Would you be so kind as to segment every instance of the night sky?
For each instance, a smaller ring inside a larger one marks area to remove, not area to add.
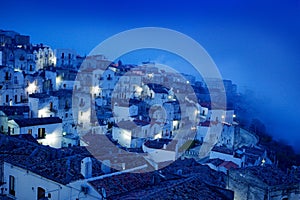
[[[106,1],[102,0],[94,1],[60,1],[56,0],[32,1],[2,0],[0,4],[0,29],[13,30],[26,35],[30,35],[32,43],[43,43],[49,45],[53,48],[72,48],[82,55],[87,54],[102,41],[109,37],[122,31],[134,28],[151,26],[169,28],[184,33],[197,41],[205,48],[217,65],[224,79],[230,79],[237,83],[240,91],[250,89],[254,91],[259,101],[257,107],[259,111],[258,118],[263,119],[267,126],[268,131],[278,138],[283,139],[295,146],[300,142],[300,130],[299,125],[300,108],[299,104],[300,100],[300,1],[293,0],[289,1],[262,1],[258,0],[246,1],[205,1],[151,0]],[[133,59],[125,62],[138,62]],[[151,56],[147,59],[156,59]]]

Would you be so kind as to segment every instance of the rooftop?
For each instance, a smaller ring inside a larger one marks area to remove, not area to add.
[[[10,116],[19,115],[23,115],[25,113],[29,113],[29,106],[0,106],[0,110],[6,114],[4,115]]]
[[[233,169],[231,168],[235,169],[239,167],[239,166],[231,161],[226,161],[222,162],[219,166],[219,167],[223,167],[227,169],[228,170]]]
[[[86,157],[91,156],[83,147],[73,147],[66,149],[57,149],[46,146],[41,145],[18,138],[4,135],[0,134],[0,155],[4,160],[5,162],[21,168],[25,169],[49,179],[59,183],[66,184],[83,178],[80,172],[80,168],[81,160]],[[98,176],[104,174],[101,169],[101,162],[92,157],[93,167],[93,176]]]
[[[214,146],[212,150],[212,151],[226,154],[233,155],[233,150],[226,148],[228,147],[218,146]]]
[[[144,143],[144,145],[148,147],[148,148],[161,149],[166,145],[167,149],[166,147],[167,150],[170,149],[171,146],[174,147],[174,143],[178,142],[176,141],[171,139],[161,138],[159,139],[153,140],[149,140]]]
[[[36,118],[20,119],[14,119],[15,122],[21,127],[35,126],[40,125],[44,125],[53,124],[62,123],[62,119],[61,119],[58,117],[47,117],[43,118]]]
[[[33,93],[35,94],[30,94],[29,97],[32,98],[38,98],[39,99],[48,98],[51,96],[46,93]]]
[[[102,193],[102,187],[106,192],[107,199],[198,199],[200,195],[204,199],[233,199],[233,192],[220,188],[225,186],[225,175],[222,173],[213,171],[208,167],[200,165],[192,159],[187,159],[183,160],[177,160],[161,170],[145,173],[127,173],[104,178],[89,182],[99,193]],[[181,175],[178,174],[178,170],[181,170]]]
[[[268,186],[278,186],[282,185],[286,186],[292,184],[299,184],[300,179],[296,178],[293,174],[288,174],[275,167],[266,165],[268,166],[259,166],[243,168],[235,169],[230,170],[230,174],[236,174],[236,176],[240,179],[244,178],[247,181],[252,182],[253,179],[259,180]]]

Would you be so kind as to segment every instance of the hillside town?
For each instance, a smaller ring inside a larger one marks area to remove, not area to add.
[[[44,44],[32,44],[29,36],[12,31],[0,30],[0,160],[0,199],[56,200],[105,199],[194,199],[263,200],[268,199],[281,200],[300,199],[300,169],[297,165],[284,169],[278,167],[278,159],[274,153],[260,143],[261,137],[240,125],[236,101],[239,96],[237,85],[230,80],[221,80],[213,78],[201,80],[191,74],[179,73],[157,66],[155,62],[146,61],[141,64],[125,64],[121,60],[111,61],[103,55],[80,56],[73,49],[54,49]],[[219,99],[222,95],[226,95],[226,101]]]

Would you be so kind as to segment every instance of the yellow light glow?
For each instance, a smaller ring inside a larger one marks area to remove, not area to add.
[[[141,93],[143,90],[140,86],[136,86],[136,88],[135,89],[137,93]]]
[[[155,74],[152,73],[148,74],[149,79],[150,78],[153,78],[155,76],[153,75]]]
[[[91,93],[94,94],[99,94],[101,89],[100,88],[99,86],[95,86],[91,87]]]
[[[35,83],[34,81],[33,83],[29,83],[27,89],[28,93],[30,94],[34,93],[37,89],[38,88]]]
[[[194,131],[197,129],[194,125],[192,128],[191,126],[191,130]]]
[[[62,80],[62,78],[63,77],[60,76],[56,77],[56,85],[57,85],[61,84]]]
[[[162,135],[163,134],[159,133],[155,135],[154,138],[155,139],[163,138],[162,137]]]

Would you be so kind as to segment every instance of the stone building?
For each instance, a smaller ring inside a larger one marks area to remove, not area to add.
[[[239,169],[230,170],[228,174],[227,189],[234,191],[234,199],[239,200],[280,200],[299,199],[300,195],[300,187],[299,180],[291,174],[287,174],[276,168],[269,166],[260,166],[256,167],[251,167]]]

